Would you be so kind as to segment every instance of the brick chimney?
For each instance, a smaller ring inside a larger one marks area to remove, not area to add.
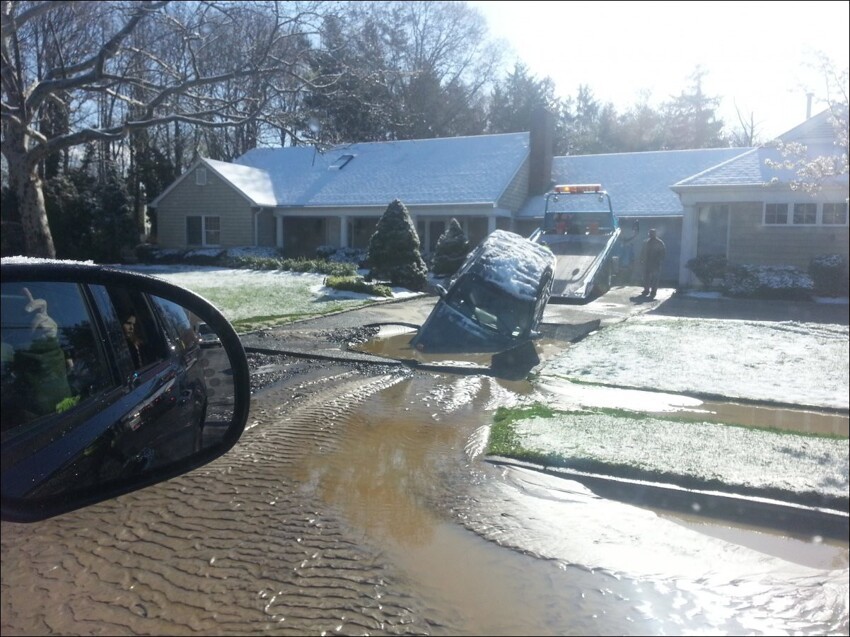
[[[537,195],[545,193],[548,189],[551,181],[554,135],[554,114],[547,109],[540,107],[533,112],[530,133],[530,156],[529,195]]]

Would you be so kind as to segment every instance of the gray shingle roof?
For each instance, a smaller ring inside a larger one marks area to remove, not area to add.
[[[245,193],[254,200],[273,200],[278,206],[362,206],[385,205],[397,198],[406,204],[464,204],[479,203],[494,204],[504,192],[528,156],[530,135],[526,132],[498,135],[352,144],[317,153],[311,146],[252,150],[236,160],[235,164],[268,174],[268,182],[255,178],[256,191],[250,190]]]
[[[779,162],[785,159],[775,146],[754,148],[742,155],[679,182],[675,186],[730,186],[761,185],[771,183],[774,179],[787,183],[797,178],[793,169],[776,169],[767,166],[766,160]],[[841,151],[832,142],[817,142],[806,145],[806,153],[809,158],[837,154]],[[828,180],[838,182],[847,180],[847,175]]]
[[[683,211],[680,199],[669,187],[689,176],[748,152],[750,148],[719,148],[713,149],[662,151],[556,157],[553,161],[552,179],[555,184],[582,183],[600,183],[610,196],[615,213],[619,216],[630,217],[649,217],[682,215]],[[529,199],[519,213],[519,217],[538,217],[543,214],[544,196],[536,196]]]

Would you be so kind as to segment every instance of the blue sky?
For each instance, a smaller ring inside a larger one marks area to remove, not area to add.
[[[686,88],[697,65],[705,69],[704,88],[708,95],[723,98],[719,113],[728,126],[737,122],[736,107],[745,115],[753,114],[763,141],[776,136],[805,120],[807,91],[814,92],[813,113],[825,108],[826,89],[822,74],[812,69],[818,52],[825,53],[840,69],[848,66],[850,2],[643,2],[475,1],[467,3],[483,12],[493,37],[505,39],[505,59],[510,68],[518,57],[538,79],[551,76],[561,97],[574,96],[579,83],[589,85],[598,99],[613,102],[621,112],[638,101],[642,91],[649,91],[649,103],[655,106]]]

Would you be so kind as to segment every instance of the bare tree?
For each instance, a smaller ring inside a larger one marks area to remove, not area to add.
[[[757,143],[758,137],[757,123],[756,123],[753,111],[746,115],[742,113],[736,103],[736,116],[738,120],[738,128],[731,133],[731,142],[734,147],[752,147]]]
[[[2,0],[2,152],[7,164],[9,187],[17,201],[28,255],[54,257],[55,252],[45,209],[41,173],[42,163],[51,156],[84,144],[95,144],[104,161],[116,161],[124,148],[111,145],[132,132],[170,124],[179,135],[181,123],[191,125],[195,130],[245,125],[245,135],[274,98],[311,83],[303,74],[316,32],[310,27],[318,6],[311,4],[268,2],[223,2],[207,1],[171,4],[167,1],[55,2]],[[45,118],[53,122],[61,125],[44,126]],[[286,126],[286,120],[277,119],[276,126]]]

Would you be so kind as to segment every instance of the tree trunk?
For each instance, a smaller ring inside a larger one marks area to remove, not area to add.
[[[56,258],[55,249],[48,223],[43,192],[43,184],[38,172],[38,165],[30,163],[23,153],[7,153],[10,186],[17,195],[19,210],[26,248],[26,256],[48,258]]]

